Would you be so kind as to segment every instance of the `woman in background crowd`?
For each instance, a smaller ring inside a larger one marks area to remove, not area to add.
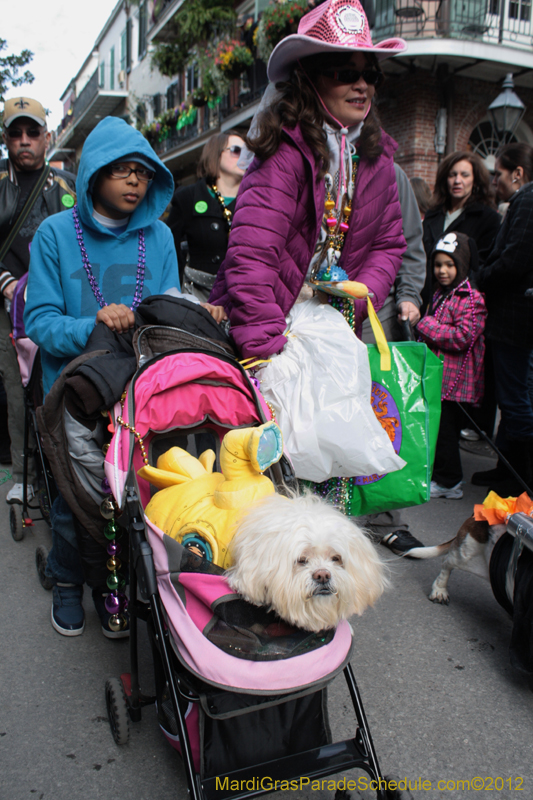
[[[181,284],[184,292],[192,294],[206,302],[213,286],[217,272],[225,257],[236,197],[244,172],[238,164],[244,142],[234,130],[213,135],[205,144],[197,169],[198,181],[194,184],[178,188],[174,194],[168,224],[172,231],[177,251]]]
[[[479,265],[484,263],[491,249],[500,225],[500,218],[496,209],[491,189],[489,173],[482,161],[477,155],[469,152],[458,151],[446,157],[439,166],[431,206],[425,214],[424,223],[424,245],[428,262],[427,277],[422,297],[425,307],[431,300],[434,277],[429,265],[430,257],[437,241],[446,233],[455,231],[464,233],[474,240],[478,251]],[[474,262],[471,269],[475,269]]]
[[[496,209],[488,171],[480,158],[471,152],[458,151],[445,158],[439,166],[432,203],[424,218],[424,245],[428,261],[426,283],[422,293],[423,309],[427,308],[432,296],[434,276],[429,266],[431,254],[437,241],[445,234],[453,231],[464,233],[475,243],[477,254],[472,247],[471,274],[475,284],[475,275],[478,269],[487,259],[501,224],[501,218]],[[472,411],[474,422],[491,437],[494,429],[496,413],[496,401],[489,340],[485,352],[485,370],[484,374],[485,392],[482,405]],[[462,437],[476,442],[479,437],[465,416]]]
[[[533,299],[526,293],[533,288],[533,148],[525,143],[515,143],[504,146],[497,157],[493,181],[499,202],[509,202],[508,210],[492,250],[478,276],[478,286],[485,294],[488,314],[486,336],[491,345],[497,401],[501,412],[501,420],[496,440],[497,445],[510,463],[530,487],[533,482],[533,411],[528,389],[528,376],[533,348]],[[474,474],[472,481],[475,485],[488,486],[503,497],[520,495],[525,489],[500,462],[495,469]]]

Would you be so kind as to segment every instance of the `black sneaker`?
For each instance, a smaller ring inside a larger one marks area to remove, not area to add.
[[[423,543],[414,537],[409,531],[403,530],[398,530],[385,535],[381,540],[381,544],[386,547],[398,556],[402,556],[412,549],[419,547],[424,547]]]
[[[83,586],[71,584],[59,583],[53,586],[53,601],[51,611],[51,623],[55,630],[62,635],[67,636],[77,636],[83,634],[85,626],[85,619],[84,610],[82,604],[83,590]]]

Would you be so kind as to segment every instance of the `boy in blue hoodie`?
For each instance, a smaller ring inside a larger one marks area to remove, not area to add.
[[[124,332],[134,326],[134,310],[144,298],[179,287],[178,263],[171,230],[159,218],[172,198],[174,187],[172,176],[140,133],[118,118],[108,117],[101,121],[85,141],[76,183],[77,203],[71,210],[48,218],[40,226],[33,239],[24,320],[27,335],[40,347],[45,395],[66,365],[82,352],[95,325],[102,321],[113,331]],[[51,508],[53,546],[47,561],[47,574],[55,580],[51,618],[53,627],[62,635],[73,636],[83,633],[85,622],[82,600],[84,579],[72,513],[60,495]],[[111,631],[102,592],[95,588],[92,596],[106,636],[113,639],[128,634],[127,630]]]

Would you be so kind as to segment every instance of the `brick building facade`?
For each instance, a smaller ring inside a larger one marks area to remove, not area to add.
[[[437,153],[435,147],[436,120],[438,111],[444,106],[443,88],[437,77],[428,70],[419,69],[412,73],[389,75],[380,92],[378,107],[384,129],[398,142],[396,160],[403,168],[409,177],[421,177],[433,188],[438,165],[444,156]],[[451,94],[451,114],[449,113],[446,152],[472,149],[469,141],[476,126],[488,119],[488,107],[500,91],[499,83],[477,80],[456,75],[449,79],[448,90]],[[516,134],[517,138],[533,143],[533,89],[521,87],[515,89],[526,106],[526,113]]]

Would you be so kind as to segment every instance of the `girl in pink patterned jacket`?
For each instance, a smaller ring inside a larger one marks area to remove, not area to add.
[[[479,405],[483,396],[483,366],[485,345],[483,333],[486,317],[486,310],[483,295],[472,287],[468,279],[471,262],[470,240],[464,233],[454,232],[448,234],[438,241],[431,255],[433,272],[438,285],[427,313],[417,326],[420,339],[428,344],[431,350],[444,359],[441,418],[431,488],[431,497],[442,497],[459,500],[463,495],[461,486],[462,470],[459,446],[460,431],[466,420],[457,402]]]

